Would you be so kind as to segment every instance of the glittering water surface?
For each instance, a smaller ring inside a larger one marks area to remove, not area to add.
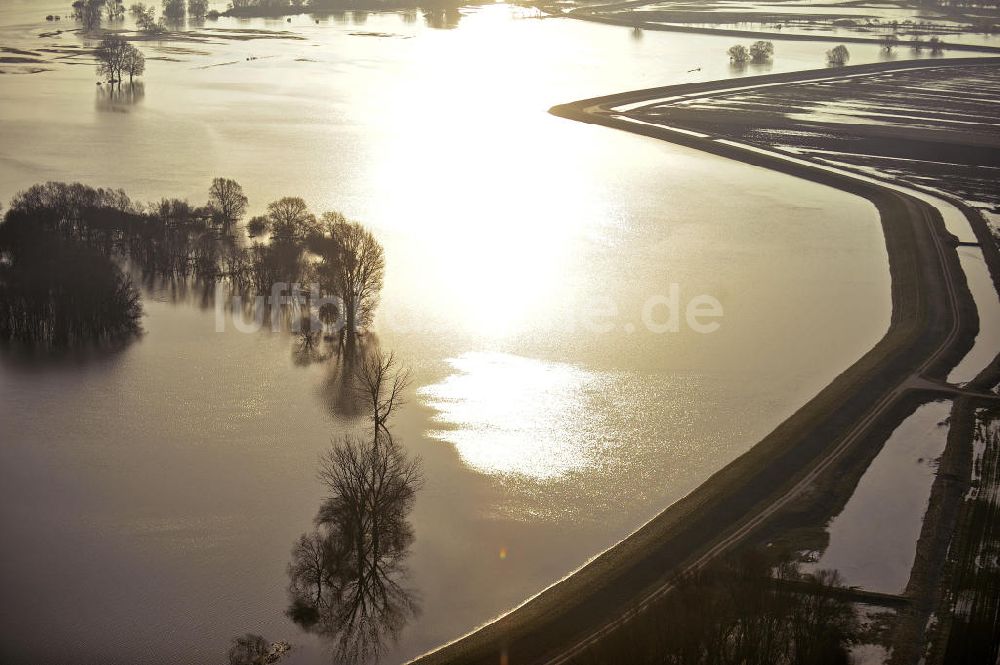
[[[38,74],[0,74],[0,199],[38,180],[57,179],[123,187],[141,201],[176,195],[203,202],[211,176],[226,175],[243,183],[255,214],[280,195],[303,195],[315,211],[338,209],[370,226],[387,248],[388,273],[374,333],[413,369],[413,385],[393,433],[423,463],[426,480],[411,517],[416,539],[407,566],[422,609],[384,658],[396,662],[460,635],[540,590],[622,537],[753,444],[875,343],[888,326],[889,291],[884,245],[873,206],[836,191],[647,139],[548,116],[550,105],[600,93],[731,75],[724,53],[730,40],[697,35],[649,34],[575,21],[522,19],[519,11],[499,5],[464,11],[454,30],[439,30],[395,14],[219,23],[203,28],[288,30],[302,39],[231,39],[217,30],[202,41],[142,44],[150,59],[141,97],[110,101],[95,87],[92,65],[67,59]],[[286,619],[286,569],[293,540],[310,527],[322,495],[315,464],[332,439],[362,425],[334,408],[339,376],[333,362],[307,363],[284,333],[218,333],[210,296],[148,284],[143,338],[119,352],[43,358],[8,348],[0,361],[0,517],[6,546],[0,576],[0,658],[4,663],[71,662],[199,663],[222,660],[230,637],[250,631],[294,643],[299,662],[321,662],[325,647]],[[74,32],[46,38],[45,13],[69,13],[61,3],[14,2],[0,4],[0,43],[19,48],[82,45]],[[774,71],[821,66],[828,43],[778,42]],[[684,310],[694,298],[708,294],[725,309],[718,332],[703,335],[685,325]],[[676,332],[652,333],[647,323],[665,324],[674,303],[682,319]]]

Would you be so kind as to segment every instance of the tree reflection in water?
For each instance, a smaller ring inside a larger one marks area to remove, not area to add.
[[[388,417],[399,404],[407,373],[398,367],[394,357],[375,350],[359,360],[353,378],[360,400],[368,404],[371,427],[364,435],[345,435],[322,457],[318,476],[329,492],[316,516],[316,529],[301,536],[294,546],[288,570],[291,604],[287,614],[305,629],[328,638],[332,642],[334,663],[359,663],[377,660],[386,642],[396,639],[401,629],[420,610],[413,592],[405,586],[407,571],[405,564],[414,536],[408,517],[422,482],[419,459],[410,459],[389,431]]]
[[[127,112],[129,106],[133,106],[142,101],[145,95],[143,82],[131,82],[133,83],[100,85],[96,89],[95,108],[100,111],[121,112]]]

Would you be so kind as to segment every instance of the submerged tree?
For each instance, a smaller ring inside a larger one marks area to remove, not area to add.
[[[209,192],[209,205],[215,213],[218,221],[224,228],[228,228],[242,219],[246,212],[248,199],[239,183],[231,179],[217,177],[213,179]]]
[[[828,64],[835,66],[841,66],[846,65],[850,58],[849,52],[846,46],[842,45],[839,45],[828,51],[826,55]]]
[[[390,434],[384,419],[365,436],[344,436],[322,459],[318,476],[328,491],[316,518],[317,530],[301,536],[294,546],[288,570],[291,604],[287,614],[305,628],[333,640],[334,662],[358,663],[377,658],[386,640],[395,638],[408,620],[418,611],[416,600],[405,584],[405,562],[414,537],[408,518],[422,480],[419,460],[410,459]],[[370,373],[372,394],[383,396],[375,410],[387,418],[393,408],[383,404],[394,392],[393,387],[405,381],[405,370],[391,369],[381,373]]]
[[[143,3],[135,3],[129,6],[129,12],[133,16],[140,31],[149,35],[153,35],[165,33],[167,29],[164,23],[157,20],[155,7],[147,5]]]
[[[769,61],[773,55],[774,51],[773,43],[769,41],[760,40],[753,43],[749,49],[749,55],[752,62],[757,63],[763,63]]]
[[[142,75],[145,70],[145,58],[141,51],[132,45],[128,44],[125,52],[123,66],[123,71],[128,74],[130,83],[132,83],[134,78]]]
[[[729,48],[727,52],[729,56],[730,60],[733,64],[745,64],[749,59],[749,54],[746,47],[742,45],[734,45]]]
[[[267,211],[268,227],[271,233],[271,241],[302,245],[313,235],[318,232],[319,227],[315,217],[309,210],[307,205],[303,199],[298,197],[285,197],[267,205]]]
[[[246,229],[249,237],[254,238],[262,236],[268,233],[270,223],[267,217],[262,215],[258,215],[251,218],[246,225]]]
[[[408,369],[400,367],[394,353],[383,354],[381,350],[376,348],[360,361],[355,373],[356,387],[359,397],[368,409],[373,428],[377,430],[385,430],[389,419],[396,408],[402,404],[403,392],[409,384],[410,377]]]
[[[73,12],[74,18],[82,24],[84,31],[90,32],[98,29],[101,25],[101,21],[105,3],[104,0],[77,0],[73,4]]]
[[[127,72],[130,82],[137,76],[141,76],[145,68],[145,59],[142,53],[133,45],[117,35],[111,35],[101,40],[95,53],[98,63],[98,74],[105,77],[110,83],[120,83]]]
[[[162,0],[163,13],[166,18],[171,21],[181,21],[185,16],[185,0]]]
[[[106,230],[136,218],[133,206],[123,192],[88,188],[81,185],[48,184],[33,187],[16,195],[0,227],[0,339],[47,345],[62,345],[86,342],[118,340],[139,333],[142,311],[140,297],[131,280],[99,247],[110,239]]]
[[[208,11],[208,0],[188,0],[188,13],[190,17],[197,19],[203,19],[206,15]]]
[[[880,38],[879,43],[883,51],[887,53],[891,53],[892,49],[898,45],[899,41],[898,37],[892,33],[887,33]]]
[[[111,21],[119,21],[123,19],[125,14],[125,7],[122,0],[105,0],[105,8],[108,20]]]
[[[326,213],[323,217],[324,235],[316,241],[322,261],[320,266],[321,286],[331,290],[339,296],[343,304],[344,322],[348,343],[353,343],[358,330],[370,325],[379,302],[385,271],[384,249],[372,233],[359,223],[350,221],[338,213]]]

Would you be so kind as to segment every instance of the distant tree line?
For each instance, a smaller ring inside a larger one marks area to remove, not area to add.
[[[198,20],[203,19],[210,13],[208,0],[161,0],[162,15],[158,20],[156,4],[136,3],[129,6],[128,13],[132,16],[141,32],[148,34],[161,34],[167,32],[168,24],[178,24],[188,17]],[[85,31],[90,32],[101,29],[103,19],[113,23],[122,21],[127,13],[123,0],[77,0],[72,5],[74,18],[81,23]]]
[[[231,0],[226,14],[233,16],[282,16],[307,12],[330,12],[354,9],[395,9],[420,7],[431,12],[435,10],[449,9],[466,4],[461,0]]]

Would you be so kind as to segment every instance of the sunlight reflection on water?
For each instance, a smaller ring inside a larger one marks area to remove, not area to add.
[[[465,463],[478,471],[489,474],[525,476],[538,480],[553,480],[596,464],[612,435],[601,412],[592,408],[593,397],[607,382],[606,377],[569,364],[546,362],[508,354],[473,352],[447,361],[455,372],[439,383],[422,388],[419,393],[439,414],[434,420],[443,427],[429,433],[433,438],[453,444]]]

